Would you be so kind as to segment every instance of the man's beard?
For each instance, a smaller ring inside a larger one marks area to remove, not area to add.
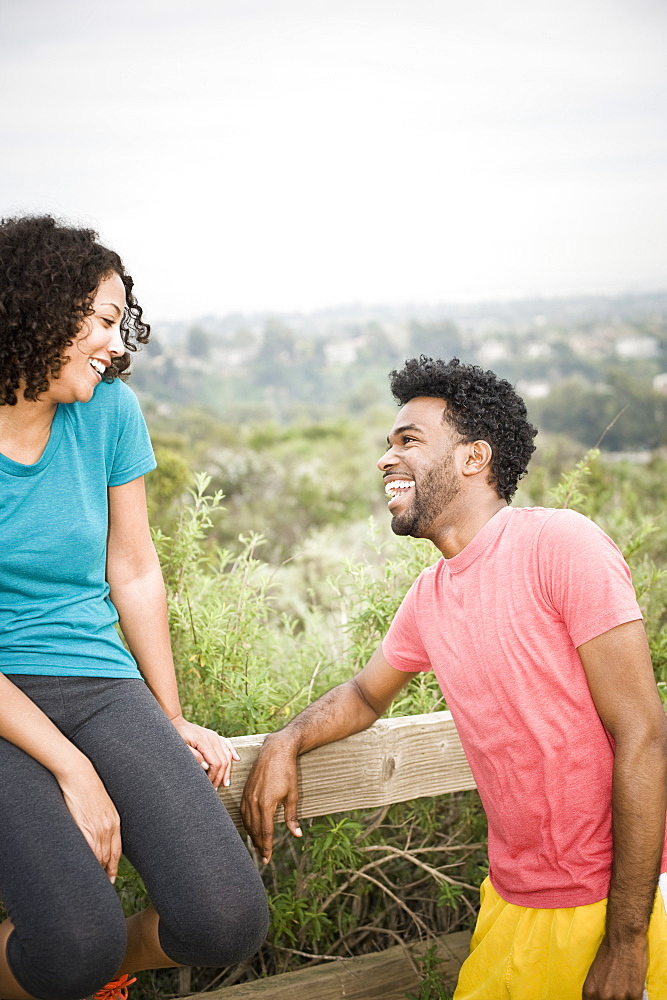
[[[456,476],[453,458],[449,457],[445,462],[433,466],[413,488],[413,498],[404,513],[393,515],[391,523],[392,532],[400,536],[428,537],[430,527],[446,506],[454,500],[461,488]]]

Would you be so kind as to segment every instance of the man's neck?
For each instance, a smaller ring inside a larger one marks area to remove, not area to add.
[[[507,506],[507,502],[496,494],[485,491],[482,495],[466,496],[462,493],[453,501],[428,536],[445,558],[449,559],[459,554],[464,549],[487,522],[500,510]]]

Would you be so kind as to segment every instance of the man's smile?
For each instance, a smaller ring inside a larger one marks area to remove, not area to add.
[[[408,477],[397,475],[385,477],[385,494],[389,497],[388,506],[391,508],[395,501],[408,495],[415,485],[415,481]]]

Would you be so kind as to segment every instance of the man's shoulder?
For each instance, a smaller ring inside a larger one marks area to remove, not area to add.
[[[510,526],[516,531],[522,531],[539,535],[546,534],[559,534],[599,532],[603,530],[589,518],[577,511],[567,508],[529,507],[512,508],[512,516],[509,520]]]
[[[523,540],[527,543],[532,539],[542,559],[545,554],[548,558],[557,560],[568,551],[583,557],[586,552],[590,554],[618,550],[615,542],[598,524],[580,512],[567,508],[536,508],[515,508],[512,520],[516,526],[517,534],[523,535]]]
[[[406,598],[418,599],[428,592],[434,590],[446,564],[446,560],[441,557],[434,563],[423,569],[414,580],[407,593]]]
[[[576,521],[582,520],[589,521],[583,514],[569,508],[557,508],[538,506],[531,507],[511,507],[512,515],[511,520],[516,520],[522,523],[540,525],[553,518],[569,521],[573,519]]]

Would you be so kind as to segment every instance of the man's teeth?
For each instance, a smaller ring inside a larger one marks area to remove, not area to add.
[[[394,497],[406,491],[414,486],[414,481],[402,480],[396,480],[390,482],[385,485],[385,494],[391,497]]]
[[[105,373],[107,366],[100,361],[96,359],[91,359],[90,364],[97,373],[101,375]]]

